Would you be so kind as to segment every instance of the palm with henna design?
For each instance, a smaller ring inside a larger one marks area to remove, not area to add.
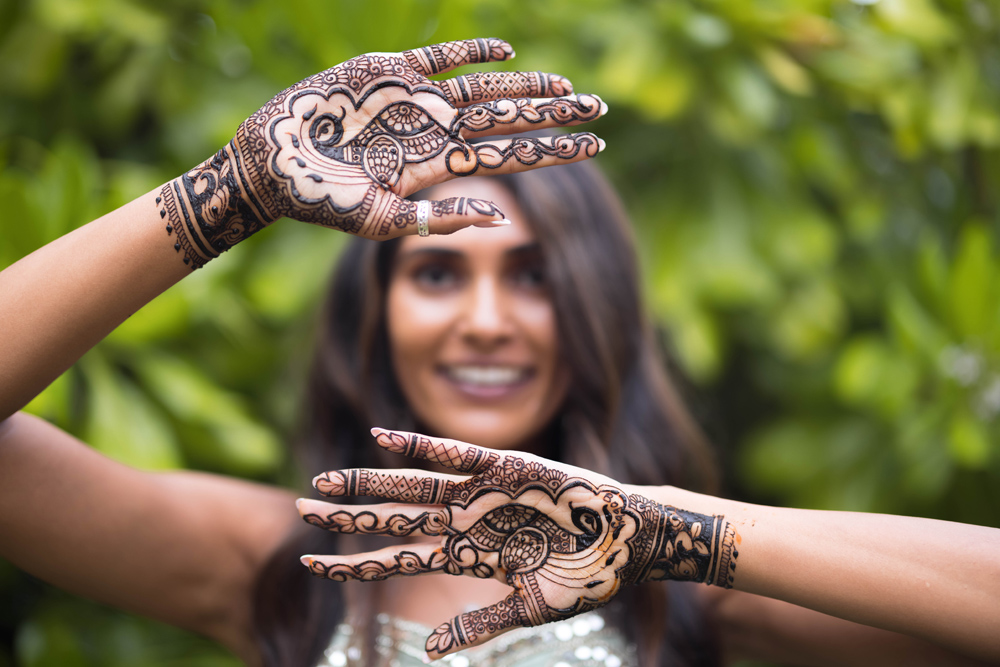
[[[278,94],[241,124],[233,140],[209,160],[164,187],[156,201],[177,250],[195,268],[282,216],[336,228],[369,238],[384,239],[416,232],[417,204],[401,198],[417,190],[453,177],[481,173],[505,173],[595,157],[604,144],[589,132],[546,138],[525,137],[470,145],[467,138],[582,123],[599,117],[607,107],[594,95],[573,95],[570,83],[564,77],[537,72],[493,72],[469,74],[435,82],[426,77],[469,64],[505,60],[513,56],[511,46],[499,39],[479,39],[439,44],[400,53],[375,53],[359,56],[306,79]],[[431,203],[429,231],[444,234],[472,224],[488,225],[504,216],[491,202],[465,197]]]
[[[651,580],[678,579],[730,586],[735,569],[737,536],[725,518],[685,512],[624,491],[619,483],[592,472],[521,453],[490,450],[452,440],[374,429],[378,444],[390,451],[416,457],[472,476],[463,476],[414,471],[343,470],[323,473],[313,483],[326,496],[370,496],[395,501],[378,505],[337,505],[315,500],[300,500],[298,509],[308,523],[336,532],[439,537],[441,541],[409,544],[365,554],[302,557],[313,574],[338,581],[374,581],[396,576],[441,572],[499,579],[514,589],[505,599],[486,608],[465,613],[438,627],[427,641],[428,655],[435,657],[482,643],[517,626],[531,626],[565,618],[605,605],[625,585]]]

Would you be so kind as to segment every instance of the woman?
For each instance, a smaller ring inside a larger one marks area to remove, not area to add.
[[[407,541],[379,559],[381,580],[402,551],[416,553],[422,569],[467,570],[477,578],[420,578],[373,583],[392,615],[431,623],[502,598],[507,589],[493,577],[519,585],[566,555],[603,556],[575,599],[585,603],[505,617],[518,622],[546,620],[612,600],[619,590],[653,597],[664,594],[662,584],[626,585],[677,576],[714,582],[932,640],[945,648],[730,591],[705,599],[706,589],[671,589],[672,640],[706,631],[696,605],[715,604],[722,649],[753,652],[755,640],[776,639],[807,660],[835,644],[855,663],[880,654],[961,661],[960,653],[993,660],[999,654],[989,621],[996,613],[998,531],[929,521],[753,507],[660,486],[626,487],[599,474],[501,449],[517,447],[611,474],[629,483],[664,484],[660,470],[677,471],[678,450],[659,446],[672,431],[681,443],[688,429],[657,372],[636,298],[610,293],[598,301],[625,309],[624,322],[592,306],[593,294],[625,282],[613,272],[631,266],[625,244],[551,231],[531,209],[523,212],[538,225],[456,235],[453,246],[431,254],[474,268],[476,325],[500,342],[520,345],[525,358],[436,357],[416,319],[435,312],[427,303],[416,309],[420,288],[437,285],[448,272],[414,268],[421,255],[409,238],[372,261],[348,260],[340,272],[355,289],[335,290],[331,336],[372,348],[364,357],[325,345],[305,439],[320,437],[320,450],[339,459],[315,467],[367,466],[375,445],[359,449],[371,415],[399,427],[412,423],[440,435],[473,439],[496,450],[381,432],[384,445],[477,474],[470,483],[437,472],[391,473],[325,473],[318,486],[332,496],[351,491],[388,495],[373,479],[434,486],[433,503],[411,510],[394,505],[372,525],[366,510],[302,503],[302,514],[323,526],[465,539],[464,548],[447,553],[433,545]],[[392,55],[375,54],[350,61],[286,90],[242,125],[235,139],[210,161],[160,189],[50,245],[3,271],[0,307],[6,314],[0,363],[2,416],[9,416],[132,311],[170,284],[282,214],[378,238],[497,222],[505,204],[503,191],[434,191],[435,204],[407,202],[396,197],[450,176],[506,171],[584,159],[601,147],[591,134],[468,145],[462,137],[576,122],[600,115],[600,101],[582,96],[559,102],[493,100],[491,90],[515,89],[532,96],[568,93],[567,82],[550,75],[493,74],[433,84],[423,76],[460,64],[509,57],[509,47],[498,41],[476,40]],[[294,524],[287,492],[205,475],[140,473],[107,461],[41,421],[18,413],[4,420],[0,437],[2,555],[56,585],[215,637],[251,664],[312,664],[347,605],[356,625],[371,594],[325,582],[326,596],[303,591],[308,585],[283,569],[279,545]],[[539,511],[518,526],[534,530],[517,550],[484,551],[483,521],[526,507]],[[381,545],[359,541],[329,557],[320,545],[306,560],[312,571],[335,578],[366,578],[368,558],[349,555]],[[527,394],[497,410],[443,410],[434,382],[440,379],[482,399]],[[641,665],[664,658],[682,642],[656,647],[663,605],[651,607],[638,637]],[[434,656],[480,642],[513,624],[490,623],[476,637],[437,634]],[[583,501],[564,502],[568,485],[578,494],[598,489],[619,502],[603,515]],[[536,478],[489,478],[485,472],[517,462],[534,466]],[[953,547],[949,554],[919,551],[928,530]],[[369,291],[381,285],[372,271],[384,273],[385,322]],[[395,514],[430,530],[390,530]],[[504,334],[504,311],[529,320]],[[306,616],[285,613],[280,602],[305,605]],[[595,262],[593,275],[571,267],[582,257]],[[558,494],[540,491],[536,479],[555,480]],[[617,326],[618,342],[592,338]],[[698,552],[710,529],[721,538]],[[250,613],[254,584],[259,581],[255,620]],[[720,567],[722,551],[739,568]],[[596,190],[577,186],[581,202]],[[596,550],[621,538],[617,551]],[[518,296],[514,312],[499,306]]]

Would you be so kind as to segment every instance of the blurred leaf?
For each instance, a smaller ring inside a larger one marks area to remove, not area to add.
[[[70,428],[70,410],[72,403],[72,370],[61,375],[24,407],[25,411],[43,418],[64,428]]]
[[[812,93],[813,87],[812,81],[808,71],[785,53],[775,48],[769,47],[759,49],[758,56],[761,63],[773,81],[788,92],[797,95],[807,95]]]
[[[846,323],[843,303],[839,294],[828,281],[818,281],[794,291],[773,315],[772,332],[775,348],[781,355],[791,359],[804,360],[812,359],[827,352],[839,338]]]
[[[120,462],[141,469],[156,470],[173,469],[181,466],[181,458],[170,426],[164,415],[128,380],[116,374],[99,352],[94,349],[80,361],[88,384],[88,404],[83,439],[96,449]]]
[[[673,345],[688,374],[695,379],[703,381],[713,378],[719,371],[721,364],[721,344],[719,327],[708,314],[699,310],[684,312],[671,328]]]
[[[949,432],[949,450],[957,463],[968,468],[984,468],[990,457],[990,440],[980,422],[966,412],[958,412],[952,419]]]
[[[994,283],[996,270],[993,259],[990,233],[984,225],[974,223],[964,227],[960,236],[950,281],[951,320],[959,336],[984,341],[988,336],[998,308]]]
[[[888,320],[893,332],[905,349],[922,353],[926,359],[936,362],[939,354],[947,345],[949,339],[941,328],[906,288],[897,285],[888,287],[887,305],[888,309]]]
[[[207,428],[210,434],[208,439],[199,443],[200,451],[196,453],[204,461],[242,475],[257,475],[271,470],[281,458],[281,445],[270,429],[254,420],[238,396],[222,390],[214,384],[202,373],[182,360],[162,355],[148,354],[137,360],[137,371],[147,387],[172,413],[185,422]]]

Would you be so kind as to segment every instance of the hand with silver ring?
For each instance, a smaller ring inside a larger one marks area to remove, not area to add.
[[[278,94],[241,124],[233,140],[210,159],[162,188],[156,203],[175,248],[194,269],[282,216],[330,227],[377,240],[415,233],[449,233],[470,225],[492,226],[505,217],[492,202],[465,197],[433,202],[422,224],[417,203],[403,199],[416,190],[459,176],[508,173],[593,158],[605,144],[589,132],[546,137],[525,137],[469,144],[471,138],[580,124],[600,117],[608,107],[595,95],[574,95],[569,81],[561,76],[539,72],[491,72],[467,74],[436,82],[426,78],[468,64],[506,60],[514,56],[512,47],[500,39],[479,39],[438,44],[399,53],[373,53],[359,56],[306,79]]]

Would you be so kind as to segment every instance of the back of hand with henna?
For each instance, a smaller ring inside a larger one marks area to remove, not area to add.
[[[519,138],[469,145],[467,138],[578,124],[598,118],[607,108],[596,95],[575,95],[567,78],[539,72],[494,72],[469,74],[437,82],[425,78],[468,64],[507,60],[515,54],[508,43],[493,38],[443,43],[400,53],[376,53],[359,56],[304,80],[277,95],[240,125],[233,140],[206,162],[163,186],[155,201],[167,233],[184,262],[195,269],[283,215],[374,239],[386,239],[409,233],[447,233],[472,224],[488,226],[504,218],[492,202],[460,197],[431,203],[424,208],[402,198],[422,188],[461,175],[511,172],[590,158],[603,149],[604,143],[591,133],[565,134],[548,138]]]
[[[413,544],[366,554],[335,556],[304,555],[303,560],[313,574],[338,581],[376,581],[396,576],[442,573],[499,579],[515,589],[503,600],[488,607],[460,615],[436,628],[425,645],[431,659],[478,644],[518,626],[534,626],[572,616],[607,604],[624,585],[670,579],[732,587],[739,537],[724,517],[685,512],[624,491],[619,483],[598,474],[526,454],[489,450],[453,440],[375,429],[377,442],[387,450],[436,463],[472,476],[360,469],[325,472],[313,481],[324,496],[370,496],[395,501],[377,505],[337,505],[315,500],[299,500],[299,510],[306,522],[335,532],[440,537],[440,541]]]

